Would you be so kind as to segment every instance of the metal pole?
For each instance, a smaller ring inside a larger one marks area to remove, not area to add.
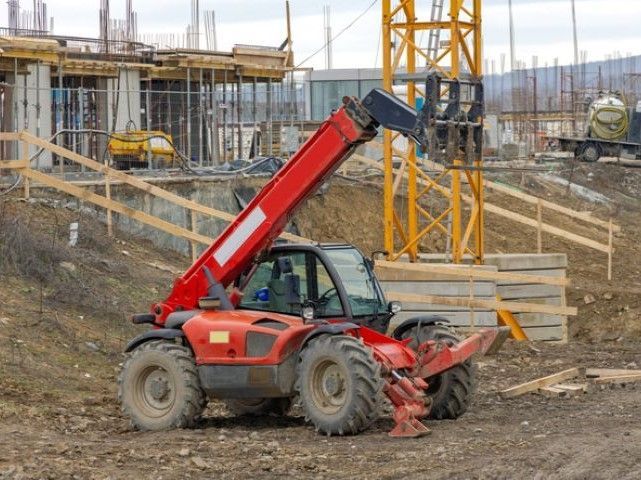
[[[201,67],[199,70],[199,108],[198,112],[199,122],[199,158],[198,162],[201,167],[203,166],[204,147],[203,142],[203,115],[204,111],[203,94],[203,70]]]
[[[512,0],[508,0],[509,18],[509,24],[510,46],[510,68],[513,73],[517,65],[516,64],[515,41],[514,23],[513,19]],[[511,108],[514,109],[514,106]],[[514,84],[512,87],[514,88]]]
[[[218,114],[218,107],[216,95],[216,90],[215,71],[213,68],[211,71],[211,92],[212,124],[213,157],[212,158],[211,165],[214,165],[214,163],[220,163],[220,148],[219,137]]]
[[[573,35],[574,57],[574,66],[578,69],[579,62],[578,41],[577,34],[576,13],[575,4],[575,0],[571,0],[572,21],[573,27]]]
[[[257,135],[257,78],[253,76],[252,87],[252,142],[254,146],[254,150],[253,153],[255,157],[260,155],[260,148],[259,135]]]
[[[14,74],[13,97],[13,114],[14,132],[19,132],[19,122],[18,118],[19,114],[18,93],[18,87],[17,83],[18,79],[18,60],[16,57],[14,60]],[[16,139],[14,149],[14,158],[18,158],[21,143]]]
[[[384,129],[383,133],[384,143],[384,243],[385,249],[391,256],[394,252],[394,197],[393,186],[394,178],[392,158],[392,135],[390,130]],[[382,27],[383,87],[387,92],[392,92],[392,78],[393,74],[392,57],[392,52],[391,23],[394,19],[391,15],[391,0],[382,0],[382,12],[383,22]]]
[[[227,156],[227,99],[227,70],[224,71],[223,86],[222,96],[223,106],[223,115],[222,138],[222,162],[218,161],[221,163],[225,163]]]
[[[186,118],[187,124],[187,158],[191,161],[192,156],[191,117],[191,68],[188,67],[186,71],[187,79],[187,86],[186,84],[187,96]]]
[[[244,159],[243,144],[243,134],[242,129],[243,125],[242,112],[243,112],[242,105],[243,101],[242,94],[242,89],[243,85],[242,80],[242,75],[238,73],[237,80],[237,108],[238,130],[238,159]]]
[[[272,80],[270,77],[267,84],[266,103],[266,136],[268,156],[273,156],[273,126],[272,93]]]
[[[147,166],[151,169],[152,158],[151,147],[151,130],[152,132],[151,123],[152,119],[151,104],[151,95],[152,81],[153,80],[149,79],[147,85],[146,93],[145,98],[146,106],[145,110],[146,118],[146,124],[148,136],[148,141],[147,162]]]

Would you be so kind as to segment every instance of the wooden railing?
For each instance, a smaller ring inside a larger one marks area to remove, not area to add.
[[[192,243],[192,256],[196,255],[196,244],[210,245],[214,238],[197,233],[197,215],[203,215],[230,222],[235,219],[235,215],[206,206],[180,196],[121,171],[115,169],[23,131],[19,133],[0,132],[0,141],[21,142],[22,159],[0,161],[0,169],[12,169],[24,176],[24,195],[28,198],[30,194],[30,186],[32,181],[55,189],[96,205],[105,209],[107,213],[107,226],[109,234],[112,234],[112,211],[188,241]],[[31,168],[29,156],[29,145],[51,152],[67,160],[103,174],[105,179],[105,196],[100,195],[72,183]],[[191,217],[190,229],[176,225],[160,218],[130,207],[111,198],[111,184],[113,180],[123,183],[188,210]],[[288,233],[283,233],[281,237],[291,241],[309,243],[309,239]]]
[[[613,239],[614,233],[621,232],[621,227],[613,223],[611,219],[606,221],[597,218],[587,212],[580,212],[547,200],[486,180],[484,184],[486,188],[515,198],[529,204],[536,205],[537,210],[536,219],[509,210],[484,200],[484,212],[490,213],[520,224],[537,229],[537,248],[540,254],[542,250],[542,232],[566,239],[572,242],[607,254],[607,263],[608,279],[611,280],[612,274]],[[544,208],[570,218],[584,222],[598,228],[607,230],[607,243],[602,242],[577,234],[556,226],[543,222],[543,213]],[[418,177],[417,181],[422,185],[437,189],[446,198],[452,198],[452,190],[442,184],[432,183],[424,177]],[[383,163],[362,155],[354,154],[353,159],[367,166],[383,170]],[[401,179],[409,177],[406,168],[406,162],[402,162],[401,168],[392,170],[396,177],[394,192],[396,192]],[[442,172],[445,168],[441,165],[427,160],[422,160],[423,164],[436,171]],[[461,199],[468,204],[473,204],[474,200],[471,195],[461,194]],[[404,158],[404,153],[394,148],[395,155]],[[383,148],[380,144],[372,141],[373,146]]]

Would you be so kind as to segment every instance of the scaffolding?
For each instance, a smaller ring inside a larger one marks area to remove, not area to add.
[[[461,263],[465,254],[470,254],[476,263],[482,263],[484,254],[483,241],[483,179],[481,154],[477,155],[469,162],[463,160],[460,150],[453,152],[444,170],[433,177],[423,170],[427,162],[419,161],[416,144],[408,142],[404,152],[394,144],[398,135],[386,130],[384,134],[384,153],[385,173],[384,196],[385,247],[391,261],[407,254],[412,262],[418,260],[420,241],[436,230],[447,236],[447,248],[454,263]],[[417,98],[426,98],[423,84],[426,70],[436,71],[446,79],[459,79],[462,75],[480,80],[482,71],[481,32],[481,0],[453,0],[447,3],[448,21],[419,21],[415,0],[382,0],[383,85],[386,90],[392,92],[395,83],[406,81],[407,104],[417,105]],[[439,193],[446,201],[447,207],[439,214],[428,211],[422,204],[428,193]],[[468,184],[473,198],[472,207],[468,215],[464,215],[461,199],[464,182]],[[406,178],[406,219],[395,202],[395,197]],[[431,51],[422,47],[416,38],[416,33],[427,30]],[[395,171],[393,163],[394,155],[402,158],[401,168]],[[432,13],[435,17],[444,6],[437,5]],[[447,96],[448,83],[444,83],[442,95]],[[449,181],[449,188],[443,186]]]

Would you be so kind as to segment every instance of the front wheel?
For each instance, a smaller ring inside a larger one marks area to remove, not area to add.
[[[432,401],[429,417],[438,420],[460,418],[469,408],[476,384],[474,364],[469,359],[467,361],[433,377],[425,378],[428,385],[426,393]],[[402,333],[402,339],[412,338],[409,347],[416,350],[421,344],[429,340],[441,341],[451,346],[460,342],[459,338],[453,334],[449,328],[441,325],[430,325],[418,327],[418,325]]]
[[[368,428],[380,415],[380,404],[383,381],[379,365],[375,360],[370,349],[356,338],[344,335],[323,335],[310,341],[301,354],[297,370],[296,389],[300,396],[300,402],[307,420],[313,423],[317,431],[330,435],[356,434]]]
[[[150,431],[193,427],[207,404],[207,399],[201,387],[193,356],[188,348],[177,344],[164,341],[150,341],[134,350],[125,363],[118,380],[118,396],[123,413],[130,418],[132,425],[139,430]]]

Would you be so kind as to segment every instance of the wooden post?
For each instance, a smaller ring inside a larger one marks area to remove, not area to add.
[[[28,142],[24,141],[22,143],[22,158],[25,165],[25,169],[30,169],[29,150]],[[24,197],[27,201],[30,197],[30,180],[28,176],[23,177],[24,187]]]
[[[106,212],[107,218],[107,232],[109,237],[113,237],[113,230],[112,211],[109,207]],[[111,188],[110,183],[109,172],[105,170],[104,176],[105,174],[105,196],[107,200],[111,200]],[[105,166],[108,166],[108,162],[105,157]]]
[[[613,245],[613,225],[612,218],[609,219],[608,240],[608,281],[612,281],[612,267]]]
[[[538,199],[537,204],[537,251],[540,255],[542,252],[542,204],[541,199]]]
[[[197,213],[193,210],[189,210],[191,221],[191,231],[197,234]],[[191,243],[191,249],[192,261],[194,262],[197,260],[198,256],[197,246],[197,242],[193,241]]]

